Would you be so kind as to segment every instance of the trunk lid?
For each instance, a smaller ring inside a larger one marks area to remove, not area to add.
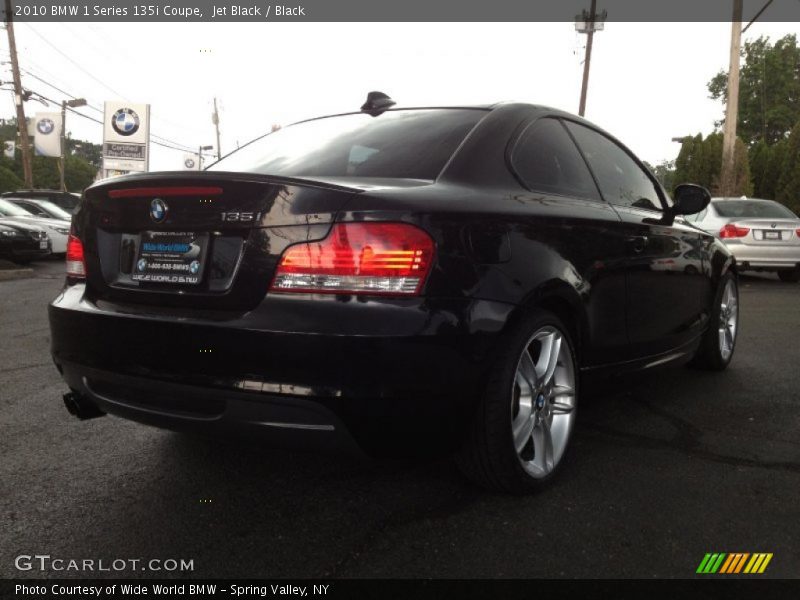
[[[121,177],[105,181],[88,189],[75,217],[76,232],[83,242],[87,272],[87,291],[97,300],[204,309],[251,310],[263,299],[283,250],[291,243],[324,238],[328,232],[336,214],[353,194],[362,191],[357,185],[236,173],[204,172],[188,174],[175,172]]]
[[[726,223],[750,230],[746,235],[737,239],[746,245],[775,246],[800,244],[800,239],[797,232],[800,227],[800,220],[794,219],[785,219],[743,218],[728,218]]]

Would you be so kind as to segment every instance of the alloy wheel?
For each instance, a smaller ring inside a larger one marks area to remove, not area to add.
[[[511,427],[515,450],[524,469],[532,478],[541,479],[550,474],[560,462],[568,443],[575,416],[576,404],[576,377],[573,356],[567,337],[555,327],[545,326],[536,331],[526,345],[518,361],[512,392]]]

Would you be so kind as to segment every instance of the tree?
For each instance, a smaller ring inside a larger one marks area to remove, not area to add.
[[[704,139],[701,134],[684,139],[681,149],[675,163],[676,168],[673,179],[675,184],[684,183],[694,183],[706,187],[714,194],[719,193],[719,178],[721,170],[722,156],[722,133],[712,133]],[[735,184],[734,195],[752,195],[752,187],[748,154],[746,146],[741,139],[737,139],[734,154],[734,178]]]
[[[92,183],[101,164],[101,146],[87,142],[74,139],[67,137],[67,149],[65,179],[65,185],[69,191],[79,192]],[[33,177],[34,187],[41,189],[58,189],[60,185],[60,178],[58,168],[58,158],[38,156],[33,156]],[[14,186],[7,190],[12,191],[23,187],[21,157],[18,152],[14,159],[0,158],[0,166],[8,170],[21,181],[15,187],[13,179],[3,178],[7,185]],[[15,119],[8,119],[0,123],[0,142],[8,140],[16,141],[17,132]]]
[[[785,161],[788,151],[788,140],[782,140],[782,141],[770,147],[766,173],[765,173],[761,189],[766,199],[776,199],[778,194],[778,183],[782,175]]]
[[[776,199],[791,209],[796,213],[800,211],[800,121],[798,121],[791,133],[786,143],[786,149],[781,171],[781,175],[777,185],[777,190]]]
[[[740,71],[740,84],[737,134],[749,146],[760,140],[772,145],[786,138],[794,124],[800,119],[800,50],[795,34],[785,36],[771,45],[767,36],[744,44],[742,55],[744,59]],[[712,99],[727,102],[727,71],[721,71],[707,84]],[[715,124],[720,127],[723,120]]]
[[[15,191],[23,187],[24,183],[12,170],[5,166],[0,166],[0,192]]]

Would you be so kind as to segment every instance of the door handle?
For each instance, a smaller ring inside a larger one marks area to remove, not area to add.
[[[631,251],[637,254],[641,254],[645,249],[647,244],[648,238],[647,236],[634,236],[627,239]]]

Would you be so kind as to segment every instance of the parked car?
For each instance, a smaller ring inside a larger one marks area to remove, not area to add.
[[[753,198],[712,198],[708,207],[702,212],[686,218],[698,227],[716,235],[724,242],[737,259],[740,271],[765,271],[776,272],[782,281],[800,282],[800,220],[789,208],[775,201]]]
[[[69,233],[70,225],[64,221],[60,219],[43,218],[32,214],[9,200],[4,198],[0,198],[0,216],[7,222],[31,223],[40,226],[46,230],[52,242],[52,253],[65,255],[67,247],[67,237]]]
[[[559,110],[523,104],[451,108],[394,109],[388,96],[373,93],[359,112],[304,121],[257,139],[202,172],[171,172],[124,176],[96,183],[85,191],[68,244],[66,286],[49,307],[53,359],[70,389],[63,400],[80,419],[111,414],[163,427],[213,433],[231,431],[300,447],[357,448],[378,456],[453,452],[465,474],[484,486],[514,492],[527,492],[549,482],[565,461],[582,387],[593,377],[690,361],[699,368],[722,370],[732,361],[738,327],[736,260],[722,242],[674,217],[703,211],[711,197],[702,187],[687,185],[676,187],[674,203],[631,150],[589,122]],[[679,265],[658,263],[679,253]]]
[[[12,222],[8,222],[0,217],[0,258],[7,259],[17,263],[25,264],[33,260],[47,257],[51,252],[51,243],[46,231],[42,228],[31,224],[23,224]]]
[[[80,199],[80,195],[74,193],[55,190],[19,190],[0,194],[0,197],[8,197],[47,200],[55,204],[68,212],[73,212],[78,205]]]
[[[48,200],[30,199],[25,199],[10,197],[6,197],[5,199],[22,208],[35,216],[40,217],[60,220],[70,222],[72,217],[71,212],[66,211],[57,205]]]

